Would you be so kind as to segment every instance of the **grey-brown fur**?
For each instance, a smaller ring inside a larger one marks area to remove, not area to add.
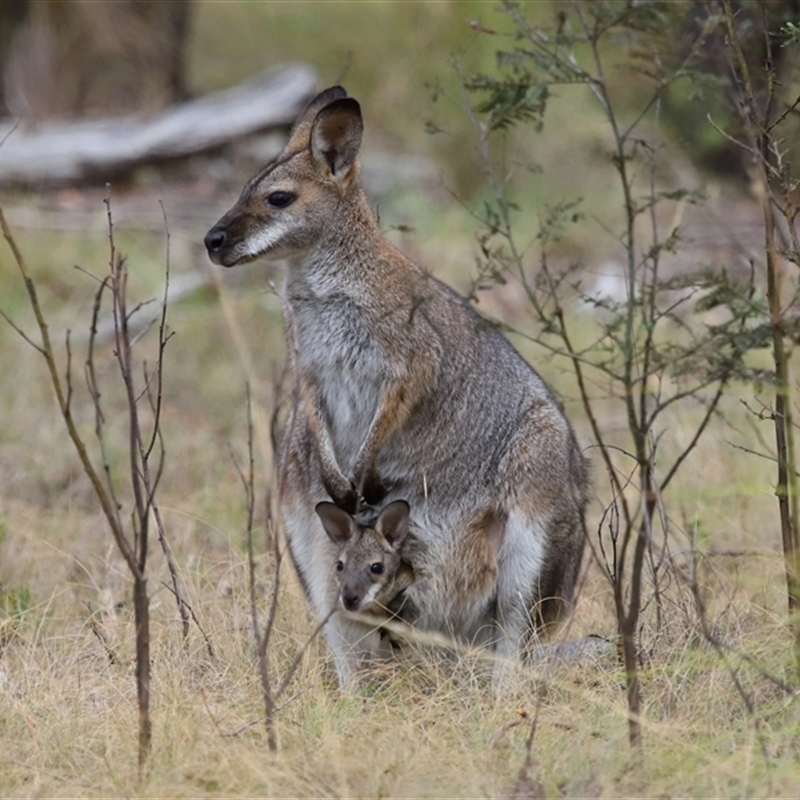
[[[411,504],[410,528],[402,554],[413,566],[415,581],[405,590],[421,628],[449,634],[468,642],[492,643],[500,655],[520,657],[541,624],[551,621],[571,598],[584,544],[584,512],[588,488],[588,468],[570,426],[547,386],[501,334],[487,326],[451,289],[413,264],[383,238],[359,182],[358,151],[363,130],[359,106],[338,86],[319,95],[300,118],[281,156],[247,184],[238,202],[206,236],[211,260],[229,266],[262,257],[286,261],[285,297],[287,338],[299,389],[282,444],[280,462],[286,488],[279,501],[292,556],[315,611],[322,618],[339,602],[337,582],[331,572],[336,548],[323,530],[314,507],[329,498],[350,514],[366,503],[379,508],[399,498]],[[325,627],[342,683],[349,681],[362,656],[376,646],[376,632],[336,614]]]

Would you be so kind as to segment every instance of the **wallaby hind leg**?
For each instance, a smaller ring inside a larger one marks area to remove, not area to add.
[[[497,611],[498,636],[495,650],[498,657],[493,677],[496,690],[507,684],[506,678],[513,673],[513,664],[524,660],[545,633],[572,604],[574,589],[580,566],[584,529],[580,510],[556,507],[547,515],[532,519],[518,512],[509,515],[504,543],[498,560]]]
[[[530,611],[535,602],[537,582],[544,565],[547,530],[543,519],[535,520],[529,519],[518,511],[514,511],[508,517],[503,541],[498,557],[496,612],[498,629],[495,650],[498,659],[494,667],[493,682],[497,689],[506,683],[515,663],[519,662],[534,626]]]
[[[544,633],[556,625],[559,620],[572,609],[575,589],[580,570],[585,537],[585,529],[581,513],[574,511],[570,513],[564,513],[549,526],[550,536],[545,557],[545,565],[539,578],[536,589],[536,602],[530,614],[535,624],[536,632]]]

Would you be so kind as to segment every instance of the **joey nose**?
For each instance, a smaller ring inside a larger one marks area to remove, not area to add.
[[[210,256],[214,261],[214,258],[224,246],[227,240],[227,235],[225,230],[220,228],[212,228],[207,234],[204,239],[204,243]]]
[[[346,592],[342,594],[341,599],[345,609],[351,611],[355,610],[358,604],[359,600],[358,595]]]

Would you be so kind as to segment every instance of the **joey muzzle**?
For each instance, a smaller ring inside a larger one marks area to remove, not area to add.
[[[346,610],[351,611],[356,610],[360,602],[360,598],[358,594],[354,594],[346,590],[341,593],[341,600],[342,604]]]

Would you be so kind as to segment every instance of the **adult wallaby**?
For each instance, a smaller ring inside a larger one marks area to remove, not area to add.
[[[359,181],[358,155],[363,127],[359,104],[336,86],[313,99],[297,122],[281,155],[246,185],[237,203],[204,238],[211,260],[228,267],[261,257],[286,261],[284,298],[287,333],[298,389],[281,448],[281,514],[292,557],[316,613],[324,619],[338,603],[338,587],[329,567],[336,552],[314,509],[329,497],[351,514],[363,500],[372,506],[402,498],[410,504],[410,525],[402,553],[413,566],[415,580],[406,590],[418,626],[473,642],[493,642],[500,656],[521,656],[538,628],[554,619],[573,593],[584,541],[584,513],[588,485],[587,466],[571,428],[546,385],[503,336],[486,324],[455,292],[406,259],[382,235]],[[376,644],[373,632],[337,613],[325,625],[341,682],[348,682],[361,654]]]
[[[383,618],[395,616],[401,611],[404,598],[404,592],[414,581],[413,567],[401,557],[401,547],[408,531],[409,507],[405,501],[397,500],[387,505],[373,522],[362,524],[354,517],[333,503],[323,502],[317,504],[316,511],[329,538],[339,548],[335,564],[336,579],[340,589],[341,608],[348,612],[373,614]]]

